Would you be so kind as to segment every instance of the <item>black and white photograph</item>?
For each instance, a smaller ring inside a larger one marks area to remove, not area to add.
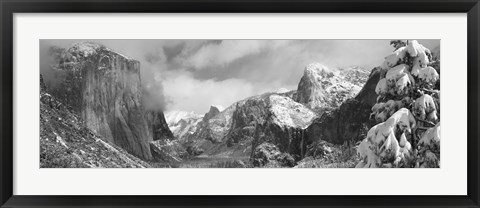
[[[323,39],[273,40],[151,39],[40,39],[40,149],[39,168],[440,168],[440,39],[387,39],[331,40]]]

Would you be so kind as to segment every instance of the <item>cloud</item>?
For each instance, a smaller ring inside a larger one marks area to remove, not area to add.
[[[234,102],[247,97],[282,88],[292,90],[296,88],[301,77],[305,66],[313,62],[318,62],[331,67],[345,68],[351,66],[358,66],[370,69],[381,64],[386,56],[393,51],[388,40],[88,40],[101,43],[115,51],[140,61],[141,65],[142,84],[146,93],[145,103],[148,108],[159,109],[168,111],[175,110],[195,111],[202,114],[213,104],[217,104],[227,107]],[[87,40],[47,40],[40,41],[41,51],[48,45],[55,45],[63,47],[68,47],[73,43]],[[432,49],[441,44],[438,40],[419,40],[419,42]],[[41,71],[48,67],[47,58],[41,55]]]
[[[187,61],[193,68],[198,69],[202,69],[207,67],[216,66],[225,66],[237,60],[250,55],[254,55],[269,49],[274,49],[285,45],[290,41],[280,40],[224,40],[218,43],[213,43],[205,45],[199,49],[193,54],[189,57]]]
[[[217,81],[213,79],[205,80],[200,80],[193,78],[192,73],[185,71],[176,71],[178,72],[166,74],[167,79],[163,80],[163,84],[165,92],[165,96],[174,101],[167,106],[167,110],[181,110],[194,111],[198,113],[206,113],[211,105],[220,105],[224,107],[228,107],[231,104],[241,99],[251,96],[255,90],[253,85],[245,80],[237,79],[228,79],[220,81]]]
[[[163,47],[173,46],[182,43],[182,41],[176,40],[40,40],[40,73],[44,76],[47,83],[55,83],[59,80],[56,76],[59,72],[53,71],[50,66],[56,64],[54,59],[50,56],[48,50],[53,46],[64,48],[70,48],[74,43],[89,42],[96,42],[102,44],[116,52],[137,60],[140,61],[140,68],[143,91],[144,95],[143,97],[146,108],[152,110],[165,110],[167,101],[164,95],[163,85],[161,81],[161,72],[168,69],[170,67],[167,61],[167,56],[164,51]]]

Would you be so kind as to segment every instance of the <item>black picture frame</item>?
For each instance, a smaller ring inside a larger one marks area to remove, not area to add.
[[[480,129],[478,124],[479,112],[479,38],[479,20],[480,6],[477,0],[413,0],[409,1],[393,0],[339,0],[335,1],[327,0],[231,0],[227,1],[213,0],[86,0],[60,1],[56,0],[0,0],[1,18],[1,83],[0,98],[1,102],[0,157],[0,207],[116,207],[227,207],[361,207],[384,206],[407,207],[480,207],[479,196],[479,136]],[[13,119],[13,108],[13,41],[13,13],[116,13],[118,12],[151,13],[157,12],[170,13],[204,13],[208,12],[219,13],[316,13],[320,12],[337,13],[420,13],[467,13],[468,37],[468,171],[468,194],[464,196],[351,196],[86,196],[35,196],[13,195]]]

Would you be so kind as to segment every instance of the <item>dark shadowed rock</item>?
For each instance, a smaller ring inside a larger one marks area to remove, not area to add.
[[[189,155],[196,156],[200,155],[205,151],[197,147],[191,146],[187,146],[186,150]]]
[[[152,136],[154,141],[159,140],[172,140],[174,137],[173,133],[170,130],[165,119],[163,112],[157,111],[147,111],[145,115],[145,117],[149,126],[149,131],[152,132]]]
[[[321,140],[316,142],[315,142],[307,146],[305,157],[318,158],[320,158],[332,153],[334,150],[334,148],[332,144]]]
[[[308,143],[320,140],[322,140],[338,144],[342,143],[349,140],[358,140],[364,137],[370,127],[376,123],[369,118],[372,106],[376,103],[377,94],[375,92],[375,87],[379,80],[381,71],[378,69],[373,69],[366,83],[356,97],[348,100],[345,102],[338,108],[330,112],[324,114],[319,118],[315,119],[313,123],[308,127],[307,131]]]
[[[251,157],[251,160],[255,168],[256,167],[291,167],[295,166],[295,161],[293,157],[286,153],[282,153],[279,149],[279,148],[274,145],[270,143],[263,143],[256,147]]]

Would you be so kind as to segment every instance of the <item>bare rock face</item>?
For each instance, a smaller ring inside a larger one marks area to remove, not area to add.
[[[318,118],[308,127],[307,131],[308,143],[321,140],[331,142],[337,144],[341,144],[345,141],[352,140],[357,140],[361,138],[364,138],[368,130],[375,122],[369,119],[372,107],[376,102],[377,95],[375,92],[375,87],[379,80],[381,71],[380,69],[373,69],[366,83],[356,97],[347,100],[339,107],[330,112],[324,114],[319,118]]]
[[[203,117],[203,121],[206,122],[212,118],[217,115],[222,111],[224,110],[223,107],[217,105],[213,105],[211,106],[210,107],[209,112],[206,113]]]
[[[41,78],[40,107],[40,168],[137,168],[150,167],[149,165],[138,158],[128,153],[118,146],[107,141],[101,136],[90,130],[82,119],[74,113],[72,108],[60,102],[55,98],[46,92],[46,88]]]
[[[52,94],[64,103],[72,107],[74,112],[80,115],[89,128],[109,141],[123,148],[127,151],[141,158],[148,160],[152,159],[149,142],[160,138],[159,134],[171,136],[161,113],[146,113],[142,103],[142,89],[140,77],[140,63],[137,61],[115,52],[101,45],[93,43],[79,43],[66,50],[52,49],[52,54],[56,56],[58,60],[57,70],[64,80],[51,90]],[[154,122],[149,124],[147,121]]]
[[[307,66],[304,71],[304,74],[299,82],[297,92],[294,99],[297,102],[302,103],[309,107],[309,108],[313,108],[320,105],[324,102],[324,96],[325,90],[322,84],[321,80],[325,78],[333,77],[334,75],[332,71],[326,67],[318,63],[314,63]]]

